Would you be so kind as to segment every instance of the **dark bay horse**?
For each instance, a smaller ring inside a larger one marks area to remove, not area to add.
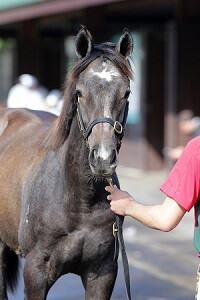
[[[58,118],[46,112],[33,111],[25,109],[0,109],[0,252],[1,256],[0,267],[0,299],[7,299],[7,287],[14,288],[17,276],[17,259],[19,254],[25,258],[24,276],[26,300],[41,300],[45,299],[50,288],[61,275],[71,272],[80,275],[84,286],[86,299],[93,299],[98,300],[110,299],[117,274],[117,261],[113,259],[115,244],[112,229],[115,218],[109,207],[104,188],[107,184],[105,178],[111,176],[117,185],[117,178],[115,173],[118,152],[123,134],[127,110],[127,104],[130,91],[129,82],[132,77],[132,72],[127,59],[132,50],[133,44],[132,38],[128,30],[124,31],[116,45],[109,43],[94,45],[89,32],[84,26],[79,32],[76,38],[76,51],[78,59],[72,68],[66,80],[62,111]]]

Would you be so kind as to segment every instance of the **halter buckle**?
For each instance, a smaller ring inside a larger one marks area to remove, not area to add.
[[[116,222],[114,222],[113,225],[113,236],[116,237],[118,230],[118,228]]]
[[[123,131],[123,126],[117,121],[114,122],[114,127],[113,125],[115,132],[117,132],[119,134],[121,134]]]

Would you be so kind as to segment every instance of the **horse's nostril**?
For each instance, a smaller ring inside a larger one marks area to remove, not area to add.
[[[95,159],[97,158],[97,150],[95,149],[93,149],[91,153],[92,158]]]
[[[97,159],[97,150],[96,149],[92,149],[91,153],[90,154],[90,161],[93,165]]]
[[[115,168],[117,164],[117,152],[115,148],[111,147],[105,147],[101,146],[103,147],[95,147],[91,150],[89,158],[89,162],[91,166],[95,172],[103,174],[107,172],[110,173],[111,171],[111,169]]]
[[[116,150],[113,150],[112,153],[111,159],[110,163],[111,165],[116,164],[117,159]]]
[[[97,146],[92,149],[91,150],[89,157],[89,163],[92,171],[95,175],[102,176],[110,176],[114,171],[117,165],[117,153],[116,149],[112,146],[108,147],[102,146]]]

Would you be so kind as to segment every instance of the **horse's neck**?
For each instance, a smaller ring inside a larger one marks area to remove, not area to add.
[[[88,151],[86,143],[80,130],[77,123],[77,119],[73,120],[69,136],[66,142],[66,146],[65,150],[66,154],[66,165],[70,170],[70,172],[75,172],[79,171],[77,175],[83,176],[84,174],[83,173],[87,171],[91,174],[90,167],[89,169],[88,155]]]
[[[73,120],[69,136],[63,145],[61,150],[64,156],[64,166],[65,170],[64,171],[68,184],[72,189],[76,191],[78,190],[82,193],[94,193],[93,181],[92,178],[94,177],[89,166],[88,157],[88,151],[86,143],[78,126],[76,118],[75,120]]]
[[[108,204],[106,200],[105,183],[102,181],[97,181],[94,176],[90,168],[88,158],[89,152],[87,146],[78,126],[77,120],[74,119],[71,126],[70,133],[68,137],[64,143],[59,149],[57,154],[57,158],[60,162],[60,167],[63,168],[62,171],[63,177],[62,177],[64,196],[67,202],[67,209],[70,210],[70,206],[72,211],[77,210],[77,212],[94,212],[98,210],[103,207],[107,207]]]

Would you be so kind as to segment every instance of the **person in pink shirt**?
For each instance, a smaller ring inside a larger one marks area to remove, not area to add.
[[[138,203],[128,192],[120,190],[115,185],[114,187],[106,186],[106,191],[110,193],[107,198],[110,202],[111,210],[117,214],[132,217],[148,227],[167,232],[173,230],[180,222],[187,211],[189,212],[193,206],[195,209],[195,220],[194,241],[194,245],[200,254],[200,176],[200,136],[199,136],[189,141],[178,160],[172,169],[169,175],[160,188],[162,192],[166,194],[163,204],[149,206]],[[200,286],[195,299],[200,300]]]

